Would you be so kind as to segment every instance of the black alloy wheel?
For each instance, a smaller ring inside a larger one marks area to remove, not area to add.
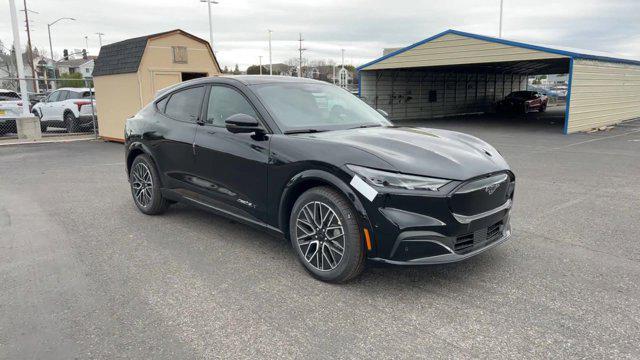
[[[363,271],[365,258],[364,247],[355,213],[350,203],[341,194],[329,187],[317,187],[309,190],[301,195],[294,204],[290,219],[290,239],[299,260],[308,272],[320,280],[331,282],[345,282],[359,275]]]
[[[129,177],[132,195],[135,203],[139,210],[145,214],[150,215],[162,214],[168,207],[170,203],[162,195],[160,185],[160,180],[154,164],[148,155],[142,154],[135,158],[131,167]]]

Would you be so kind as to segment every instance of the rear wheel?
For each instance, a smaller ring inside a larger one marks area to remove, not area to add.
[[[169,202],[162,196],[159,176],[153,162],[149,156],[145,154],[141,154],[135,158],[130,169],[129,180],[132,194],[134,202],[140,211],[148,215],[155,215],[163,213],[169,207]]]
[[[67,111],[64,116],[64,121],[67,132],[70,133],[78,132],[79,128],[76,117],[75,116],[71,111]]]
[[[539,110],[539,112],[545,112],[547,107],[547,105],[546,104],[542,104]]]
[[[338,192],[328,187],[315,187],[302,194],[294,204],[290,218],[290,238],[300,262],[311,275],[323,281],[340,283],[348,281],[361,273],[364,267],[365,253],[355,212],[349,202]]]

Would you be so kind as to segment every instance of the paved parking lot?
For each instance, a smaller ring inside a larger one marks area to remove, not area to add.
[[[552,112],[535,121],[473,118],[465,121],[438,120],[429,122],[429,126],[452,128],[475,134],[493,143],[509,161],[518,177],[512,241],[468,261],[448,265],[412,268],[372,266],[357,281],[344,285],[330,285],[311,279],[299,265],[286,243],[239,224],[184,206],[175,206],[164,216],[150,217],[138,213],[131,200],[124,171],[122,145],[95,141],[0,147],[0,358],[322,358],[640,358],[640,338],[640,122],[628,123],[608,132],[561,136],[561,116]]]

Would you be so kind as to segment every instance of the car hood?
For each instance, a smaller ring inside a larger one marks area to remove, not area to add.
[[[457,180],[464,180],[477,176],[497,171],[509,169],[508,165],[495,148],[483,141],[470,135],[446,130],[422,128],[400,127],[377,127],[323,132],[311,134],[303,134],[303,136],[329,142],[338,143],[356,147],[378,157],[391,165],[395,171],[410,174],[422,175]]]

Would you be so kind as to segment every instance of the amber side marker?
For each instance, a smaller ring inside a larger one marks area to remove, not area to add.
[[[372,250],[372,248],[370,236],[369,232],[367,228],[363,228],[363,230],[365,238],[367,249],[368,251]]]

